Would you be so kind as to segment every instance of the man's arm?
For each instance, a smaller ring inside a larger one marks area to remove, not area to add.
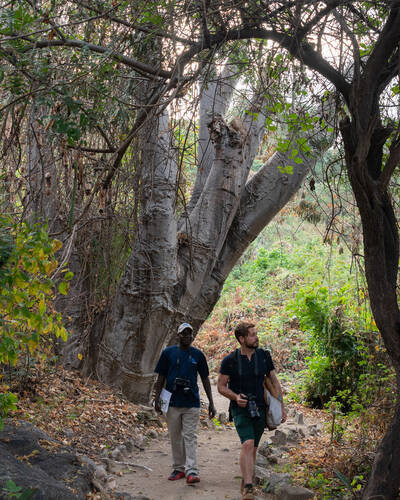
[[[208,376],[204,377],[201,377],[202,383],[207,396],[209,401],[209,406],[208,410],[209,418],[213,418],[216,414],[216,409],[214,405],[211,387],[210,381]]]
[[[229,375],[219,374],[217,386],[219,393],[224,396],[231,400],[236,402],[239,406],[244,408],[247,404],[247,400],[243,394],[236,394],[228,387]]]
[[[154,402],[155,410],[160,414],[162,413],[161,408],[160,396],[162,389],[164,386],[166,379],[167,378],[163,375],[158,374],[158,377],[156,381],[154,389],[155,389],[155,393]]]
[[[283,394],[281,386],[277,376],[275,370],[271,370],[267,376],[273,387],[274,391],[273,391],[276,395],[275,397],[281,402],[282,410],[282,423],[286,421],[287,417],[287,415],[284,404],[283,398]]]

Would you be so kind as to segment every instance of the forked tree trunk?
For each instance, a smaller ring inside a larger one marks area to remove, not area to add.
[[[316,160],[312,154],[303,155],[303,164],[299,165],[289,158],[290,153],[276,153],[249,182],[248,175],[263,134],[265,117],[260,113],[255,121],[250,113],[238,126],[227,125],[221,113],[215,114],[212,109],[227,110],[228,103],[221,103],[221,94],[230,99],[231,92],[218,92],[217,105],[212,98],[218,90],[218,84],[209,84],[204,98],[210,107],[208,114],[203,106],[200,128],[205,145],[199,152],[199,169],[194,191],[195,200],[189,202],[189,210],[179,217],[176,211],[177,169],[172,136],[168,128],[168,118],[166,114],[153,121],[144,132],[142,144],[147,144],[141,162],[142,194],[139,225],[135,244],[112,308],[105,321],[94,326],[89,351],[85,353],[85,374],[94,374],[105,383],[118,387],[130,400],[148,404],[154,380],[153,370],[162,348],[175,337],[178,324],[186,320],[194,326],[196,333],[216,303],[225,280],[232,268],[249,244],[298,189],[306,173]],[[278,165],[292,165],[293,175],[281,174]],[[208,128],[209,142],[205,137],[206,124]],[[262,104],[255,101],[254,106]]]

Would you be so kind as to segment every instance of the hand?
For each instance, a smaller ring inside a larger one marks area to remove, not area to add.
[[[236,403],[237,403],[239,407],[245,408],[246,407],[248,402],[247,400],[247,396],[246,396],[243,394],[240,394],[236,395]]]
[[[287,419],[287,413],[285,408],[282,402],[282,421],[280,422],[284,423]]]
[[[160,398],[156,398],[154,402],[154,407],[156,412],[161,415],[162,414]]]
[[[208,414],[210,419],[214,418],[216,414],[216,409],[213,403],[210,403],[209,406],[208,410]]]

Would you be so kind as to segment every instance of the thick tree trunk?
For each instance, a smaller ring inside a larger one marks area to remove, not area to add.
[[[397,301],[396,286],[398,254],[398,235],[391,203],[387,193],[380,193],[370,199],[369,210],[359,204],[363,230],[366,274],[371,306],[376,323],[380,331],[396,373],[397,385],[397,402],[400,395],[399,385],[400,377],[400,314]],[[371,500],[377,498],[392,499],[397,497],[400,484],[400,408],[398,403],[391,423],[377,451],[369,481],[363,497]]]
[[[176,282],[177,227],[175,214],[177,185],[177,164],[168,126],[168,117],[165,113],[156,121],[151,122],[142,132],[141,187],[141,201],[139,226],[135,243],[111,311],[105,322],[104,333],[95,331],[91,341],[89,352],[85,356],[85,372],[89,374],[94,372],[99,379],[111,385],[119,387],[129,399],[147,404],[153,381],[153,369],[158,355],[164,344],[166,336],[171,329],[175,329],[175,311],[171,292]]]
[[[400,395],[399,385],[400,379],[400,314],[398,306],[396,290],[398,253],[398,234],[391,203],[387,193],[370,191],[371,197],[366,205],[365,191],[361,191],[359,183],[353,179],[353,188],[356,195],[360,211],[363,229],[366,275],[370,297],[370,302],[376,323],[379,329],[396,373],[397,385],[397,402]],[[398,403],[390,425],[378,449],[367,487],[364,492],[363,498],[370,499],[380,498],[389,500],[397,497],[400,484],[400,408]]]
[[[249,171],[258,147],[263,130],[264,118],[243,120],[243,131],[226,124],[222,116],[208,117],[214,156],[201,192],[191,212],[180,219],[180,229],[177,231],[176,198],[177,165],[174,157],[167,116],[163,115],[156,126],[153,121],[144,132],[146,147],[141,163],[142,191],[138,235],[112,309],[107,318],[94,326],[89,351],[85,353],[85,374],[93,374],[106,383],[120,388],[129,399],[148,405],[154,378],[154,366],[163,347],[175,337],[178,324],[188,320],[197,331],[216,303],[227,275],[249,244],[298,189],[305,174],[316,159],[312,154],[303,155],[303,164],[299,165],[288,158],[289,154],[277,153],[246,183]],[[294,175],[282,174],[277,167],[281,165],[293,165]]]

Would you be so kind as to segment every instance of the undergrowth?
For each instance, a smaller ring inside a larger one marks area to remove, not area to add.
[[[218,304],[196,339],[196,343],[205,351],[213,371],[217,373],[221,359],[238,345],[232,331],[236,324],[244,319],[256,322],[261,347],[270,349],[280,378],[286,388],[286,401],[318,408],[324,412],[323,420],[327,421],[323,435],[302,447],[292,455],[290,467],[294,481],[312,488],[320,499],[357,497],[368,476],[376,447],[383,435],[394,408],[395,381],[383,343],[370,311],[366,285],[350,251],[339,241],[324,243],[319,228],[305,221],[301,222],[292,212],[266,228],[240,260],[227,279]]]

